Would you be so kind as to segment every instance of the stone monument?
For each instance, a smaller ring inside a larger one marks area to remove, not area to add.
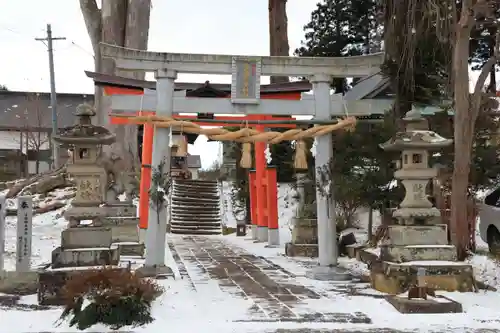
[[[382,238],[378,261],[371,264],[371,275],[373,287],[380,291],[395,295],[404,292],[416,284],[418,271],[425,271],[425,278],[420,278],[426,286],[434,290],[461,291],[473,291],[473,285],[472,266],[456,260],[456,248],[448,243],[447,225],[441,223],[440,213],[427,198],[426,189],[429,181],[437,175],[437,169],[429,167],[429,152],[439,150],[452,144],[452,140],[446,139],[428,129],[427,121],[421,117],[420,112],[413,110],[408,112],[403,120],[406,126],[406,130],[398,133],[391,139],[380,146],[386,151],[402,151],[402,159],[401,168],[395,172],[395,177],[401,181],[405,189],[405,196],[398,209],[394,211],[393,215],[398,221],[396,225],[389,225],[385,234]]]
[[[66,169],[76,183],[76,195],[70,208],[64,213],[64,217],[69,221],[68,228],[61,232],[61,246],[52,251],[52,260],[50,268],[40,273],[39,278],[39,303],[44,304],[59,304],[62,300],[60,296],[60,289],[64,284],[67,274],[76,271],[100,269],[104,265],[117,268],[120,260],[120,247],[113,242],[113,227],[107,223],[108,209],[102,206],[106,195],[108,180],[108,173],[105,167],[99,162],[102,152],[102,146],[112,144],[115,140],[115,135],[102,127],[92,125],[91,118],[96,114],[89,105],[79,105],[76,115],[79,119],[76,125],[61,130],[59,134],[54,137],[55,141],[73,150]]]
[[[311,201],[311,197],[315,193],[309,193],[307,186],[312,187],[310,177],[303,173],[297,173],[297,182],[298,206],[294,218],[292,218],[293,225],[291,242],[287,243],[285,247],[285,255],[292,257],[296,256],[309,257],[318,257],[317,217],[315,204],[310,202]]]
[[[132,194],[133,190],[132,181],[133,175],[124,171],[124,167],[122,158],[112,153],[111,156],[102,155],[98,163],[104,166],[107,171],[108,177],[104,207],[106,210],[106,217],[103,218],[103,224],[112,227],[112,237],[113,243],[119,246],[121,255],[138,256],[143,257],[145,250],[144,242],[140,241],[138,226],[140,221],[137,215],[137,209],[132,201]],[[124,196],[124,200],[120,200],[120,195]]]

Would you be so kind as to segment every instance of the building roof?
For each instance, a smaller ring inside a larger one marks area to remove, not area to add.
[[[201,162],[201,157],[198,155],[187,155],[187,160],[188,168],[200,169],[202,167]]]
[[[15,91],[2,91],[0,93],[0,130],[18,130],[24,128],[30,128],[47,130],[52,128],[52,110],[50,106],[50,93],[29,92]],[[93,94],[79,94],[57,93],[57,103],[58,127],[72,126],[76,120],[74,113],[78,105],[84,103],[93,104]]]
[[[123,77],[87,71],[84,71],[88,77],[93,79],[96,85],[108,85],[129,88],[151,89],[156,90],[156,82]],[[310,82],[305,80],[300,81],[285,83],[278,83],[265,85],[261,85],[260,90],[261,94],[284,92],[306,92],[311,90],[312,86]],[[209,85],[210,88],[227,93],[231,93],[231,84],[206,83],[197,83],[175,82],[175,90],[180,90],[193,91]]]
[[[351,100],[372,99],[378,97],[381,93],[386,92],[390,85],[390,78],[386,76],[379,72],[363,78],[356,82],[356,84],[350,90],[345,93],[344,98],[347,100]]]

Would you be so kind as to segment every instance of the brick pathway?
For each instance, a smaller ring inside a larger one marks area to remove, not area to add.
[[[179,236],[170,238],[170,248],[179,266],[181,275],[187,276],[186,266],[191,267],[197,271],[197,275],[205,277],[194,281],[190,275],[190,282],[194,289],[203,288],[212,281],[217,281],[219,289],[233,296],[251,300],[253,304],[249,311],[249,319],[244,321],[277,322],[318,322],[341,323],[371,323],[370,318],[360,312],[352,313],[331,313],[305,312],[303,305],[299,310],[298,306],[304,301],[312,299],[323,299],[323,296],[301,285],[293,283],[294,275],[269,261],[245,252],[241,249],[229,245],[219,238],[199,236]]]

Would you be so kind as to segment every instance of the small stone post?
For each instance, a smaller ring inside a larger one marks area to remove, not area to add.
[[[16,251],[17,255],[16,260],[16,272],[28,272],[31,270],[32,238],[32,229],[33,207],[33,201],[31,196],[20,196],[18,199],[17,222],[17,246]]]
[[[4,268],[4,263],[5,241],[5,223],[6,209],[5,204],[6,206],[6,200],[5,196],[0,196],[0,274],[3,272]]]

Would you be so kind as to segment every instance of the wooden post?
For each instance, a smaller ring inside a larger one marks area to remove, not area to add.
[[[5,230],[6,224],[5,226],[6,206],[6,199],[4,195],[0,196],[0,275],[4,269],[4,263],[5,243]]]
[[[272,247],[280,245],[279,229],[278,214],[278,206],[277,179],[277,169],[274,167],[268,167],[266,171],[267,175],[266,179],[267,183],[267,210],[268,232],[268,246]]]
[[[256,203],[257,198],[256,197],[256,174],[255,169],[251,169],[253,170],[249,170],[249,182],[250,206],[252,229],[251,233],[252,237],[253,240],[257,240],[257,231],[258,225],[257,223],[258,219],[258,215]]]

